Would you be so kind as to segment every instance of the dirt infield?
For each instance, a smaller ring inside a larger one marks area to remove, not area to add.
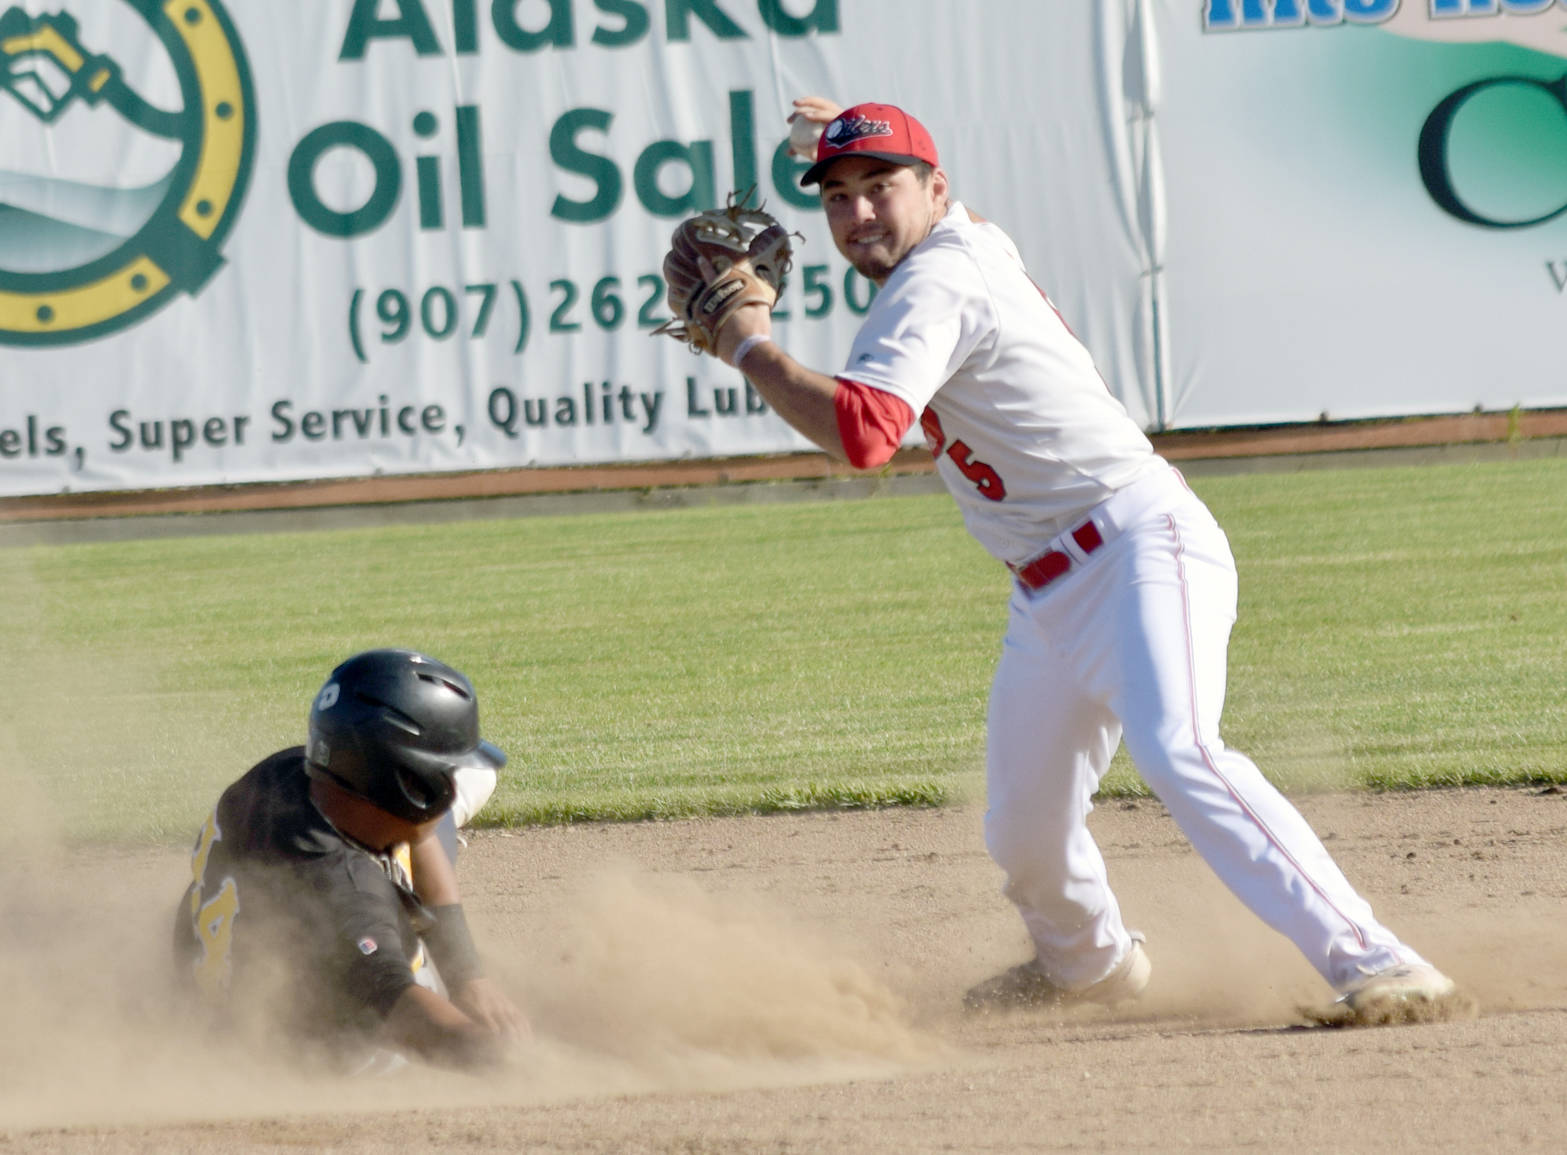
[[[559,1153],[1178,1151],[1559,1151],[1567,1144],[1567,796],[1552,789],[1302,796],[1297,803],[1383,919],[1457,979],[1481,1006],[1476,1020],[1370,1030],[1309,1029],[1301,1011],[1329,994],[1295,951],[1223,892],[1157,803],[1110,801],[1092,818],[1129,921],[1148,935],[1154,982],[1135,1010],[972,1018],[957,1009],[965,986],[1024,956],[1024,937],[983,848],[977,809],[899,810],[478,832],[460,864],[470,916],[495,971],[528,1009],[537,1033],[510,1069],[482,1079],[417,1069],[380,1081],[320,1082],[257,1057],[218,1052],[169,1026],[160,996],[169,912],[189,873],[183,852],[62,845],[24,821],[14,833],[0,894],[0,981],[10,998],[0,1025],[0,1152],[517,1151]],[[0,501],[0,523],[213,511],[278,510],[573,490],[589,479],[567,470],[554,477],[497,475],[194,492]],[[1161,443],[1171,459],[1221,461],[1246,453],[1343,453],[1462,444],[1565,450],[1566,413],[1443,419],[1457,424],[1382,423]],[[822,459],[817,475],[789,460],[751,463],[722,476],[600,477],[593,488],[839,477]]]
[[[806,1152],[1290,1150],[1467,1151],[1559,1150],[1567,1134],[1562,1088],[1567,1084],[1567,794],[1536,790],[1300,797],[1297,802],[1383,918],[1458,979],[1482,1005],[1475,1021],[1365,1030],[1304,1029],[1299,1011],[1328,993],[1296,953],[1219,888],[1157,803],[1112,801],[1092,817],[1131,923],[1146,931],[1156,971],[1147,999],[1132,1011],[969,1018],[956,1008],[963,987],[1023,955],[1022,933],[981,844],[979,811],[968,809],[826,813],[669,823],[578,826],[476,834],[460,865],[472,918],[497,972],[527,1004],[538,1034],[512,1068],[487,1079],[416,1070],[377,1082],[324,1084],[203,1050],[157,1024],[150,992],[164,956],[164,908],[180,892],[185,856],[171,851],[35,851],[2,902],[8,932],[0,962],[12,1009],[0,1042],[0,1151],[279,1152],[283,1151]]]

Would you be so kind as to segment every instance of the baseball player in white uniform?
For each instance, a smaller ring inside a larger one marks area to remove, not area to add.
[[[1086,821],[1097,785],[1123,739],[1142,776],[1221,880],[1265,922],[1289,938],[1362,1021],[1388,1021],[1388,1009],[1440,1002],[1454,994],[1454,984],[1377,920],[1300,815],[1243,754],[1227,748],[1219,736],[1229,635],[1237,610],[1237,573],[1224,533],[1175,469],[1162,459],[1102,381],[1089,354],[1028,274],[1011,239],[953,199],[932,138],[913,116],[886,104],[861,104],[843,111],[821,98],[805,98],[795,116],[826,123],[802,185],[817,185],[836,246],[879,289],[842,369],[831,377],[803,367],[771,340],[768,308],[747,306],[719,334],[718,355],[742,371],[778,413],[832,456],[864,469],[886,462],[917,418],[970,533],[1014,575],[1009,618],[988,710],[986,842],[1035,946],[1035,957],[968,991],[970,1008],[1134,999],[1146,987],[1151,969],[1139,935],[1127,929]]]

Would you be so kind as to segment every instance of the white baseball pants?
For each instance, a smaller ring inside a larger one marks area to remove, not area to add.
[[[1173,469],[1111,497],[1092,517],[1106,542],[1089,556],[1075,550],[1072,570],[1033,594],[1016,584],[989,705],[986,838],[989,851],[1006,874],[1005,893],[1019,909],[1047,976],[1068,990],[1089,985],[1108,975],[1131,945],[1101,854],[1086,826],[1092,796],[1123,738],[1140,773],[1217,876],[1263,921],[1292,940],[1328,983],[1338,990],[1384,966],[1425,961],[1377,921],[1300,814],[1242,753],[1226,748],[1218,733],[1226,683],[1227,646],[1236,611],[1238,580],[1226,537],[1207,509]]]

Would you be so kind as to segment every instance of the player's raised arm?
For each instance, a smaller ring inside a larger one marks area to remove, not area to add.
[[[727,210],[702,213],[678,227],[664,270],[675,320],[662,330],[740,369],[780,417],[834,458],[864,469],[889,461],[917,415],[899,382],[858,380],[864,374],[829,376],[801,365],[772,341],[771,312],[791,260],[788,233],[767,214],[731,204]],[[814,162],[801,179],[802,186],[818,185],[836,248],[857,271],[880,287],[886,284],[906,258],[928,239],[949,208],[948,184],[928,132],[891,106],[863,105],[844,111],[824,97],[806,97],[796,101],[790,134],[796,152],[806,148],[804,125],[814,137]]]
[[[771,316],[765,307],[753,306],[740,311],[719,335],[716,353],[725,362],[741,370],[780,417],[838,461],[850,461],[838,424],[835,398],[840,385],[836,379],[810,369],[796,361],[771,339]]]
[[[761,307],[749,307],[736,316],[719,336],[718,356],[741,370],[770,406],[793,427],[835,459],[858,468],[875,468],[890,459],[915,419],[911,407],[892,394],[845,379],[827,376],[803,366],[772,341],[770,315]]]

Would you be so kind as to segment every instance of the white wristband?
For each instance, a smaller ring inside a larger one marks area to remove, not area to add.
[[[739,369],[745,357],[759,345],[771,341],[770,335],[758,333],[744,338],[736,347],[732,354],[729,362],[733,368]]]

